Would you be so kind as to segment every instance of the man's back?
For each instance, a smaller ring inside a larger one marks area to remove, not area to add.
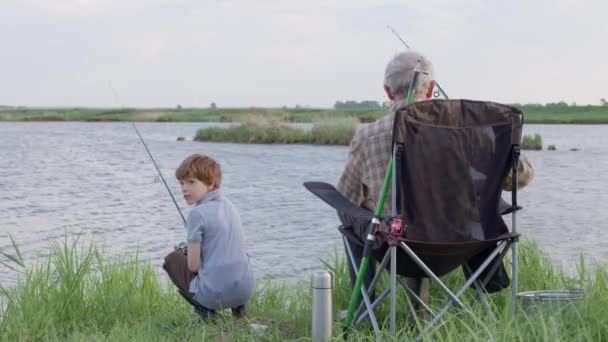
[[[405,105],[405,101],[399,101],[392,105],[388,113],[383,117],[372,123],[359,127],[350,145],[349,152],[344,170],[338,182],[337,189],[350,201],[357,205],[371,210],[375,210],[377,200],[382,188],[386,170],[390,159],[394,113],[399,107]],[[382,216],[390,214],[391,202],[386,200]],[[390,189],[386,198],[390,198]]]
[[[338,182],[337,188],[345,197],[358,206],[374,211],[376,206],[377,200],[382,190],[386,169],[390,159],[392,148],[392,138],[394,119],[394,112],[406,104],[405,99],[394,103],[386,115],[374,122],[360,127],[351,141],[349,152],[344,170]],[[518,188],[525,186],[533,179],[534,170],[523,154],[520,158],[519,169]],[[510,191],[512,187],[510,174],[503,180],[503,189]],[[382,214],[384,216],[390,215],[391,207],[391,201],[386,200]],[[391,192],[390,187],[386,197],[391,199]]]

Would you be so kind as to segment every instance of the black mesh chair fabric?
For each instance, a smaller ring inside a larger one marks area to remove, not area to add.
[[[518,234],[510,234],[501,215],[514,210],[501,199],[501,182],[512,166],[512,145],[520,143],[524,115],[516,108],[495,103],[464,100],[431,100],[406,106],[396,111],[393,134],[397,185],[397,213],[401,215],[407,225],[404,238],[406,243],[436,275],[441,276],[467,262],[470,258],[496,246],[497,242],[515,238]],[[341,213],[357,219],[361,224],[340,227],[340,231],[350,240],[360,244],[364,241],[367,225],[373,216],[371,211],[359,208],[347,200],[333,186],[323,183],[311,182],[305,184],[306,188]],[[398,250],[397,273],[410,277],[421,277],[426,275],[402,250]],[[373,254],[375,259],[380,261],[389,246],[381,240],[376,242]]]

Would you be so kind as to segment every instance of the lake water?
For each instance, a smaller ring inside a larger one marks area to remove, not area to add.
[[[27,262],[31,262],[48,254],[51,241],[77,236],[84,242],[94,241],[109,256],[133,255],[137,251],[144,257],[148,257],[159,272],[162,259],[185,235],[181,219],[145,150],[130,123],[99,123],[65,122],[44,123],[0,122],[0,250],[11,251],[9,235],[15,237]],[[275,145],[249,145],[225,143],[204,143],[190,141],[197,129],[210,125],[203,123],[137,123],[139,129],[184,213],[188,210],[173,174],[180,161],[193,152],[213,155],[223,165],[225,193],[240,210],[250,253],[257,276],[291,281],[308,277],[312,271],[322,267],[319,259],[341,249],[337,217],[331,209],[303,188],[302,182],[316,180],[335,184],[344,164],[347,151],[345,146]],[[583,255],[587,263],[608,260],[605,234],[608,218],[608,194],[604,177],[608,172],[608,125],[527,125],[523,132],[527,134],[540,133],[546,145],[555,143],[557,151],[524,151],[537,172],[532,185],[520,191],[519,202],[526,208],[519,217],[519,230],[540,244],[553,260],[570,272],[575,272],[579,256]],[[3,268],[0,272],[0,284],[13,284],[19,275],[15,272]],[[187,141],[176,141],[177,136],[185,136]]]

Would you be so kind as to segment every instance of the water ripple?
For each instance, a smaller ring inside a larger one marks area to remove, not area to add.
[[[159,272],[162,259],[185,235],[180,217],[131,125],[126,123],[2,123],[0,130],[0,250],[11,250],[9,234],[17,239],[27,262],[49,254],[50,241],[63,240],[66,233],[71,237],[79,237],[82,243],[93,241],[109,256],[139,255],[149,259]],[[301,279],[322,266],[319,260],[341,246],[336,214],[303,188],[301,182],[314,180],[335,183],[344,163],[348,148],[341,146],[275,145],[247,145],[218,143],[176,142],[178,136],[192,137],[205,123],[137,123],[138,127],[184,213],[188,210],[173,175],[180,161],[191,153],[207,153],[218,159],[223,167],[226,194],[240,210],[251,257],[257,276],[288,280]],[[606,261],[608,257],[604,235],[608,220],[606,184],[603,178],[608,171],[608,126],[527,125],[525,134],[540,133],[547,144],[556,144],[558,151],[526,152],[536,170],[535,183],[520,192],[520,202],[525,208],[519,217],[520,231],[540,243],[551,257],[571,272],[575,269],[580,253],[590,260]],[[3,269],[0,273],[0,283],[15,283],[18,274]]]

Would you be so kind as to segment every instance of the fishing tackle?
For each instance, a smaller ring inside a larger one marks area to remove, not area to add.
[[[431,85],[429,88],[429,92],[432,92],[433,97],[436,98],[442,95],[443,95],[445,99],[449,98],[442,88],[439,84],[439,83],[433,80]],[[405,42],[399,34],[394,30],[392,26],[388,25],[387,26],[394,34],[403,44],[407,49],[411,49],[409,45]],[[437,90],[433,92],[433,90],[436,86]]]
[[[171,191],[168,185],[159,169],[159,168],[145,142],[137,128],[135,124],[132,121],[132,125],[141,141],[147,152],[155,167],[157,171],[158,175],[163,182],[174,204],[180,215],[180,216],[184,223],[184,225],[186,224],[186,220],[183,215],[176,201],[174,196]]]

